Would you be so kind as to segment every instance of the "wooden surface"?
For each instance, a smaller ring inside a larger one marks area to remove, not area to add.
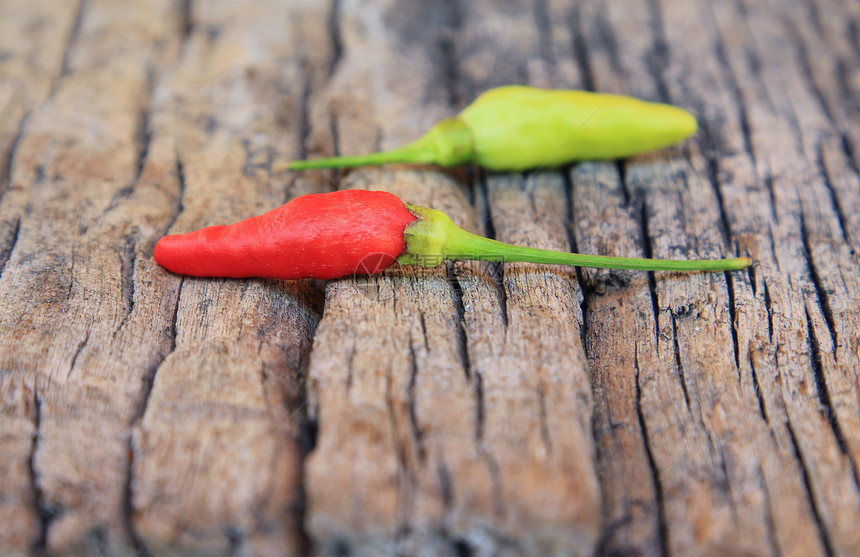
[[[0,555],[239,555],[860,555],[860,110],[860,4],[852,0],[394,1],[0,0]],[[458,263],[431,270],[395,268],[378,277],[329,281],[205,280],[170,275],[153,263],[152,248],[159,236],[256,215],[298,195],[337,188],[384,188],[412,202],[446,210],[460,225],[508,242],[610,255],[686,258],[750,255],[757,263],[746,272],[689,275],[569,269],[523,264]],[[394,147],[409,141],[490,87],[511,83],[590,89],[673,102],[699,117],[700,133],[679,147],[638,158],[513,174],[401,167],[336,172],[276,173],[271,166],[291,159]]]

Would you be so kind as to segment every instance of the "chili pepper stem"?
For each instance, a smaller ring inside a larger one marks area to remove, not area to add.
[[[401,264],[413,264],[431,267],[440,264],[442,260],[474,260],[552,264],[587,267],[642,270],[649,271],[728,271],[744,269],[751,264],[751,259],[746,257],[712,260],[668,260],[616,257],[567,253],[507,244],[472,234],[456,226],[447,215],[439,211],[407,204],[407,208],[421,218],[408,226],[405,231],[406,249],[398,259]]]
[[[307,160],[293,161],[284,165],[275,166],[276,170],[286,169],[291,170],[304,170],[368,166],[398,163],[434,163],[433,153],[420,146],[415,147],[413,143],[401,148],[389,151],[352,156],[342,156]]]
[[[353,156],[342,156],[291,162],[285,165],[276,165],[274,170],[301,170],[365,166],[398,163],[423,164],[437,164],[445,167],[458,165],[472,160],[474,153],[474,146],[471,132],[460,118],[455,117],[443,120],[434,125],[424,136],[400,148],[394,150]]]

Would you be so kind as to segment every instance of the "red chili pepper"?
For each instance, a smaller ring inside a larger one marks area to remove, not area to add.
[[[521,262],[627,269],[680,271],[721,271],[742,269],[752,264],[748,257],[730,259],[679,261],[613,257],[565,253],[506,244],[472,234],[456,226],[446,214],[436,210],[405,204],[391,193],[362,190],[345,190],[331,193],[301,196],[270,212],[227,226],[213,226],[189,233],[164,237],[156,244],[154,254],[156,261],[167,269],[178,274],[237,278],[252,277],[287,279],[312,278],[332,279],[355,274],[375,274],[397,262],[432,267],[446,259]]]
[[[167,269],[178,274],[237,278],[254,277],[288,279],[311,278],[331,279],[358,273],[372,274],[389,267],[404,250],[403,230],[416,218],[395,195],[380,191],[345,190],[331,193],[301,196],[270,212],[227,226],[213,226],[189,233],[164,237],[155,246],[154,255],[157,262]]]

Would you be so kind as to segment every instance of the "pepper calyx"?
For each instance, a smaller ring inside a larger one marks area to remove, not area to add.
[[[397,259],[398,263],[405,265],[417,265],[425,267],[434,267],[440,265],[446,258],[446,249],[451,232],[458,228],[446,214],[440,211],[405,203],[406,208],[418,219],[407,225],[403,233],[404,239],[404,251]]]
[[[443,120],[434,125],[419,141],[424,140],[431,145],[435,153],[435,163],[440,166],[447,167],[460,165],[473,161],[475,156],[475,146],[472,132],[466,123],[459,117],[451,117]]]

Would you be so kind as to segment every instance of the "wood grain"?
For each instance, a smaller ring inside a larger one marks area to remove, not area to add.
[[[860,175],[860,6],[851,0],[580,2],[545,0],[409,2],[405,0],[229,1],[0,0],[0,476],[0,555],[855,555],[860,553]],[[154,264],[151,248],[160,236],[259,214],[299,195],[345,188],[386,189],[413,203],[442,209],[466,229],[520,245],[612,255],[681,258],[750,255],[756,263],[749,271],[690,275],[458,261],[431,270],[396,266],[380,275],[327,281],[215,280],[173,276]],[[640,157],[513,174],[403,166],[345,171],[283,172],[273,166],[295,158],[365,152],[409,142],[489,88],[510,83],[616,92],[679,105],[698,115],[700,132],[682,145]]]

